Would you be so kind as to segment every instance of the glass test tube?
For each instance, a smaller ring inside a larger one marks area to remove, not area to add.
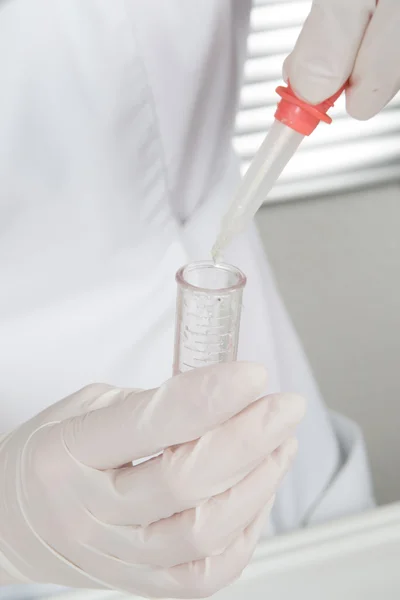
[[[246,277],[239,269],[227,264],[216,264],[210,261],[192,263],[180,269],[176,275],[176,279],[178,287],[177,294],[175,341],[173,371],[174,375],[196,368],[222,362],[234,361],[237,356],[243,290],[246,283]]]

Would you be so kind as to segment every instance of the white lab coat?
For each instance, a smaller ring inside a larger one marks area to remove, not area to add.
[[[207,258],[220,216],[231,198],[238,181],[238,163],[231,150],[231,138],[244,52],[249,6],[248,0],[145,0],[9,0],[0,4],[0,211],[0,430],[9,430],[62,397],[91,382],[106,381],[120,386],[153,387],[171,374],[175,297],[174,271],[189,260]],[[252,229],[233,245],[226,258],[243,269],[249,278],[244,300],[240,357],[265,363],[270,371],[269,391],[288,390],[304,394],[309,402],[307,417],[299,430],[300,451],[294,466],[279,492],[271,523],[271,531],[282,531],[371,506],[372,496],[362,437],[357,425],[328,413],[322,402],[299,343],[279,297],[256,231]]]

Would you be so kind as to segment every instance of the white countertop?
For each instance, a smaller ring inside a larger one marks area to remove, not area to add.
[[[216,595],[217,600],[270,600],[373,600],[398,600],[400,596],[400,502],[364,514],[274,538],[260,544],[253,561],[236,584]],[[115,600],[124,598],[119,593],[77,592],[61,595],[62,600]]]

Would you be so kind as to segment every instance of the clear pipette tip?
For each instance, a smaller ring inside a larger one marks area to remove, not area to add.
[[[235,236],[245,229],[260,207],[286,165],[297,149],[304,136],[279,122],[275,121],[254,158],[241,183],[231,206],[222,220],[219,234],[212,249],[213,260],[217,260],[221,253],[229,244]]]
[[[276,89],[281,98],[275,114],[275,120],[249,167],[244,177],[231,206],[221,222],[220,231],[212,248],[211,255],[214,262],[218,262],[223,251],[237,234],[245,229],[265,200],[268,194],[285,167],[296,151],[304,137],[310,135],[321,120],[329,124],[332,120],[326,113],[343,91],[344,86],[333,96],[318,105],[313,106],[296,97],[289,85],[287,87],[281,86]]]

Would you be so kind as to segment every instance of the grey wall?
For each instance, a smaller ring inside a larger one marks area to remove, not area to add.
[[[384,503],[400,499],[400,209],[400,186],[389,186],[384,188],[319,199],[268,206],[259,212],[258,222],[279,287],[305,347],[321,389],[328,404],[358,421],[364,429],[370,456],[378,501]]]

